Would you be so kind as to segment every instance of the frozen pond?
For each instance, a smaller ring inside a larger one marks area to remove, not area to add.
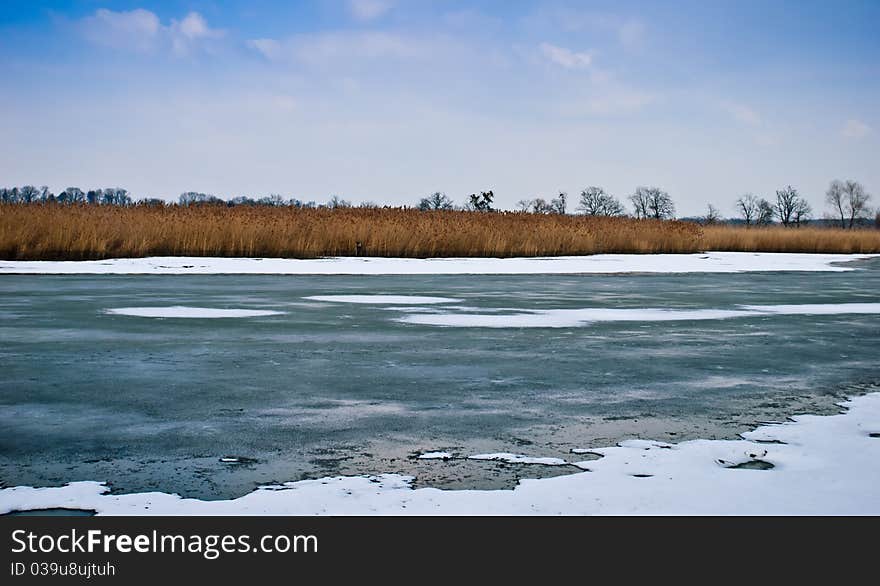
[[[571,448],[641,437],[669,441],[733,437],[760,421],[782,419],[791,414],[834,412],[834,402],[880,381],[880,257],[851,264],[861,270],[837,272],[550,275],[0,275],[0,478],[4,485],[52,486],[75,480],[107,480],[119,492],[157,490],[204,498],[235,498],[262,484],[341,474],[402,472],[416,476],[416,484],[453,488],[510,487],[515,478],[568,473],[567,466],[543,466],[500,459],[416,458],[420,454],[525,454],[537,458],[569,458]]]

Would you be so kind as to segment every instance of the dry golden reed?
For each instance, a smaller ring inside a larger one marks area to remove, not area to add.
[[[421,212],[413,209],[320,209],[254,206],[225,207],[221,205],[133,207],[41,204],[0,204],[0,258],[24,260],[74,260],[153,256],[217,256],[313,258],[323,256],[444,257],[492,257],[578,255],[602,253],[687,253],[709,250],[812,252],[880,252],[880,230],[796,229],[698,226],[687,222],[514,213],[510,212],[480,213],[456,211]]]
[[[803,226],[798,228],[785,228],[780,226],[754,227],[719,225],[703,227],[703,237],[701,246],[704,250],[723,251],[829,253],[880,253],[880,230],[872,229],[856,229],[852,230]]]

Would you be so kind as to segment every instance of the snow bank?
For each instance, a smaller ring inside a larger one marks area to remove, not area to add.
[[[179,306],[171,306],[167,307],[128,307],[105,309],[106,314],[156,318],[238,318],[267,316],[284,314],[284,312],[268,310],[225,309]]]
[[[102,514],[229,515],[270,514],[333,515],[404,514],[412,515],[489,514],[501,515],[556,514],[719,514],[880,515],[880,393],[873,393],[842,403],[849,411],[833,416],[795,416],[791,422],[762,427],[743,435],[744,440],[697,440],[674,444],[633,440],[614,447],[587,449],[604,457],[577,464],[588,471],[557,477],[521,481],[514,490],[473,490],[447,491],[431,488],[412,489],[410,477],[391,474],[371,477],[336,477],[267,486],[234,500],[204,501],[163,493],[107,494],[108,486],[97,482],[77,482],[56,488],[17,487],[0,490],[0,512],[52,508],[90,509]]]
[[[45,274],[281,274],[296,275],[315,274],[338,275],[451,274],[563,274],[596,273],[601,274],[638,272],[651,273],[728,273],[762,271],[848,271],[852,268],[831,264],[875,257],[880,255],[711,252],[696,254],[609,254],[605,255],[523,258],[436,258],[426,259],[337,257],[307,260],[266,258],[178,257],[125,258],[96,261],[0,261],[0,273]]]
[[[406,305],[415,305],[457,303],[462,301],[459,299],[441,297],[419,296],[383,295],[322,295],[320,296],[310,296],[304,298],[309,300],[330,302],[364,304],[383,304]]]
[[[765,305],[736,306],[739,309],[708,309],[682,310],[658,308],[634,308],[622,309],[600,308],[538,310],[503,315],[476,313],[414,313],[395,318],[399,322],[413,324],[452,327],[513,328],[560,328],[581,326],[596,322],[645,322],[713,320],[774,315],[826,315],[849,314],[880,314],[880,303],[842,303],[838,304]]]

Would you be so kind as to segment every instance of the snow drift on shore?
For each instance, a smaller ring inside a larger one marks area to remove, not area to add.
[[[625,273],[726,273],[772,271],[847,271],[853,268],[831,264],[880,256],[867,254],[828,254],[709,252],[694,254],[605,254],[601,255],[524,258],[434,258],[427,259],[348,257],[337,257],[307,260],[270,258],[175,257],[124,258],[95,261],[0,261],[0,273],[29,274],[276,274],[295,275],[318,274],[334,275],[457,274],[576,274],[583,273],[602,274]]]
[[[263,487],[238,499],[214,501],[187,499],[166,493],[106,494],[108,486],[97,482],[77,482],[56,488],[17,487],[0,490],[0,512],[53,508],[89,509],[101,514],[158,515],[227,515],[284,514],[310,515],[431,514],[525,515],[532,514],[789,514],[880,515],[880,393],[872,393],[841,404],[849,410],[842,414],[829,416],[801,415],[784,424],[765,425],[743,435],[743,440],[698,440],[672,444],[639,440],[623,442],[616,447],[588,449],[603,458],[574,463],[586,471],[569,475],[521,481],[514,490],[442,490],[431,488],[412,489],[410,477],[393,475],[324,478]],[[580,447],[572,453],[582,453],[589,448]]]

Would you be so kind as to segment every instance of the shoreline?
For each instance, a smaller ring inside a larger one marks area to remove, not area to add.
[[[838,514],[870,515],[880,513],[880,391],[871,391],[836,403],[842,411],[829,415],[793,415],[784,422],[766,422],[732,440],[695,439],[674,443],[642,439],[625,440],[612,447],[572,446],[569,458],[553,466],[581,468],[579,472],[546,478],[520,480],[513,490],[447,490],[416,486],[414,477],[398,474],[339,476],[265,485],[239,498],[207,501],[160,492],[111,494],[106,483],[90,481],[75,482],[59,487],[17,486],[0,490],[0,514],[71,509],[110,515],[245,515],[268,514],[295,515],[379,515],[674,514],[798,514],[815,515]],[[469,455],[469,459],[515,461],[527,456],[516,454]],[[544,460],[529,458],[523,464],[548,466]],[[431,461],[443,466],[444,460],[431,453]]]
[[[123,258],[83,261],[0,261],[0,275],[300,275],[463,275],[584,274],[679,273],[728,273],[785,271],[840,272],[855,270],[851,267],[837,264],[879,258],[880,254],[842,254],[755,252],[712,252],[703,253],[647,254],[600,254],[583,256],[519,257],[504,258],[484,257],[447,258],[329,257],[314,259],[207,257],[161,257]]]

